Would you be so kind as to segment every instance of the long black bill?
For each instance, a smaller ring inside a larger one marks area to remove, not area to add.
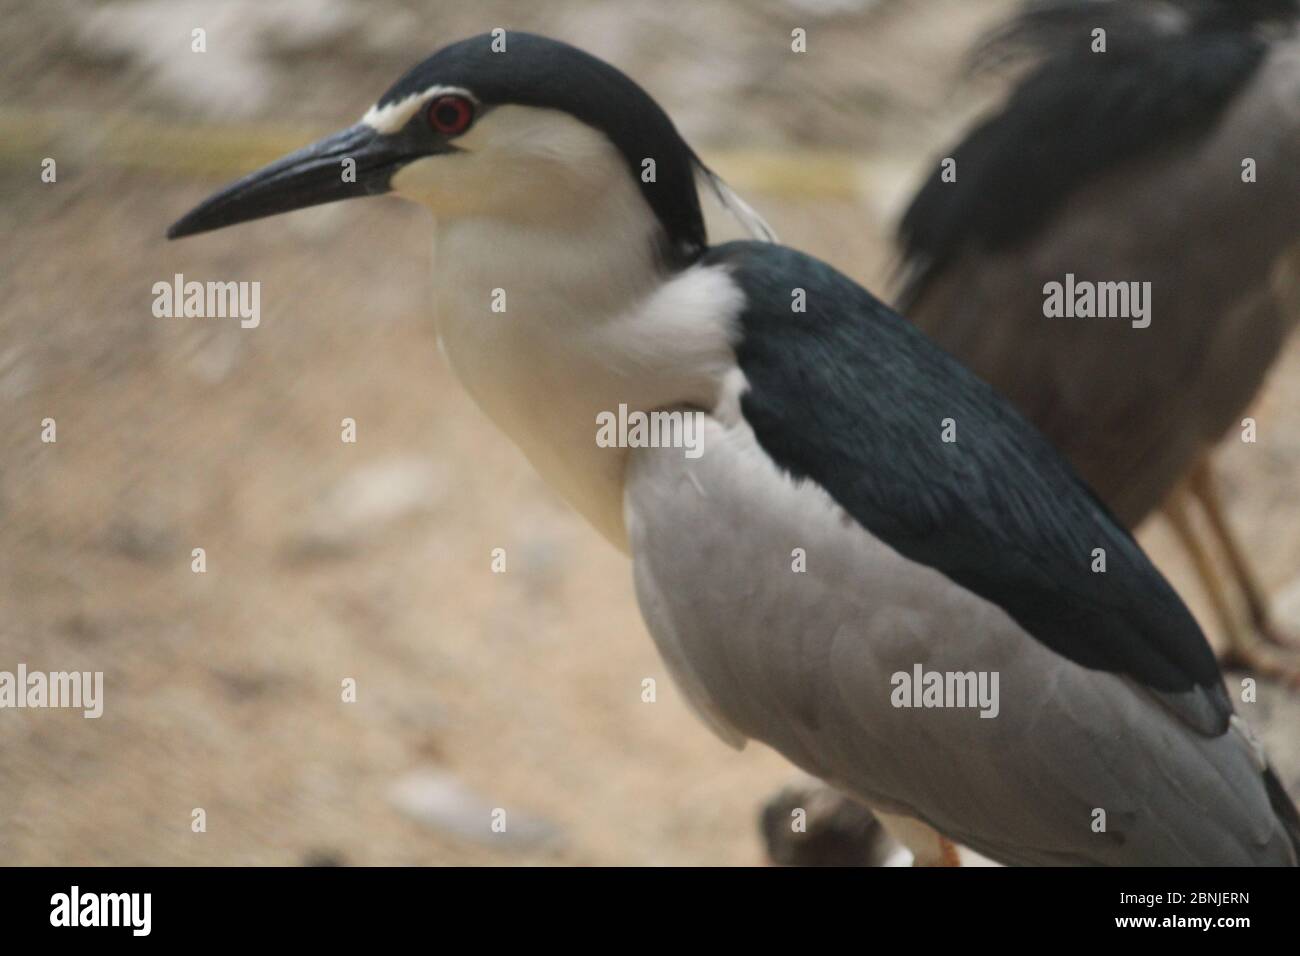
[[[166,234],[170,240],[276,214],[336,201],[387,192],[392,173],[412,155],[403,152],[397,138],[385,136],[363,123],[351,127],[286,156],[222,189],[172,225]]]

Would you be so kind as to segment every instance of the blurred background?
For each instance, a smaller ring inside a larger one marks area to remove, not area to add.
[[[621,67],[657,97],[698,151],[767,217],[786,242],[820,256],[886,295],[893,221],[929,162],[999,90],[962,78],[960,53],[1012,8],[1006,0],[546,0],[218,0],[0,0],[0,647],[0,670],[103,670],[106,706],[98,721],[72,711],[0,711],[0,864],[749,864],[762,862],[756,809],[792,770],[760,745],[733,754],[692,718],[661,667],[637,612],[627,563],[557,499],[461,392],[435,350],[426,212],[395,200],[329,206],[168,245],[164,229],[217,186],[324,133],[351,123],[406,68],[447,42],[499,26],[543,32],[579,45]],[[1285,620],[1300,621],[1300,500],[1300,352],[1295,341],[1252,412],[1279,442],[1231,448],[1220,460],[1230,506]],[[151,286],[178,273],[187,279],[261,281],[261,327],[242,330],[236,320],[155,318]],[[1295,702],[1271,693],[1252,710],[1293,793],[1300,789]],[[1153,520],[1139,536],[1214,635],[1215,625],[1169,530]],[[493,807],[508,811],[508,832],[493,835],[484,823]],[[790,31],[807,29],[808,54],[790,55]],[[508,573],[491,574],[492,549],[506,549]],[[356,419],[357,443],[340,442],[341,419]],[[44,418],[57,421],[57,443],[40,442]],[[202,547],[208,571],[191,572],[191,550]],[[57,182],[40,180],[45,157],[57,161]],[[193,29],[206,31],[206,53],[191,52]],[[656,702],[642,702],[644,679],[657,680]],[[342,701],[344,680],[356,680],[357,701]],[[205,810],[206,832],[192,831],[194,809]]]

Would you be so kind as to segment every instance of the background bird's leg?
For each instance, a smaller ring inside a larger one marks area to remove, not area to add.
[[[1200,579],[1233,650],[1252,640],[1252,636],[1244,631],[1242,623],[1232,609],[1212,560],[1193,523],[1191,505],[1193,498],[1188,483],[1182,483],[1175,488],[1162,505],[1162,510],[1193,562],[1197,574]]]
[[[1233,575],[1245,599],[1251,623],[1258,635],[1268,642],[1293,649],[1300,648],[1300,638],[1285,635],[1274,623],[1270,612],[1268,598],[1225,515],[1218,492],[1217,484],[1208,457],[1201,460],[1188,477],[1188,488],[1201,504],[1213,533],[1221,543]]]
[[[1234,612],[1212,559],[1192,520],[1192,501],[1197,500],[1188,482],[1183,482],[1171,493],[1162,505],[1162,510],[1189,554],[1227,637],[1228,647],[1221,660],[1225,667],[1252,671],[1265,676],[1281,679],[1293,684],[1300,684],[1300,662],[1263,643],[1256,634],[1254,627]]]

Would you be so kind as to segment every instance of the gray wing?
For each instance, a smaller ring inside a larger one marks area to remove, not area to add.
[[[1025,633],[999,608],[872,538],[813,483],[794,483],[777,470],[744,425],[729,429],[710,419],[700,459],[686,460],[680,449],[637,449],[630,460],[624,501],[638,597],[648,625],[670,669],[698,711],[733,744],[749,737],[768,743],[804,769],[886,811],[909,814],[995,860],[1028,864],[1250,864],[1295,862],[1283,827],[1272,810],[1261,773],[1263,759],[1244,737],[1238,722],[1217,738],[1198,734],[1139,687],[1121,677],[1076,666]],[[894,673],[927,670],[998,673],[997,716],[982,719],[974,708],[904,708],[892,706]],[[806,552],[806,572],[792,571],[795,548]],[[1105,832],[1095,831],[1098,810],[1105,812]]]

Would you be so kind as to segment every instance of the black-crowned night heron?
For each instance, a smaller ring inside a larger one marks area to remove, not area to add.
[[[1186,546],[1229,641],[1227,663],[1300,683],[1300,658],[1279,648],[1289,643],[1269,613],[1268,601],[1220,503],[1209,459],[1226,433],[1241,437],[1243,416],[1299,317],[1300,233],[1300,46],[1293,29],[1299,11],[1294,0],[1069,0],[1033,5],[986,49],[1039,57],[1002,106],[945,155],[955,161],[955,182],[937,168],[911,204],[900,225],[908,280],[898,305],[912,321],[1010,399],[1056,446],[1129,529],[1160,508]],[[1140,320],[1044,317],[1046,285],[1149,282],[1148,315]],[[1248,612],[1244,621],[1215,569],[1217,547]],[[1209,538],[1192,521],[1199,501]]]
[[[1042,437],[986,385],[859,286],[818,260],[767,241],[708,246],[695,180],[715,182],[656,103],[624,74],[579,50],[536,35],[477,36],[446,48],[404,75],[356,125],[223,189],[171,228],[173,238],[334,199],[392,191],[430,206],[438,218],[438,333],[450,365],[476,400],[577,510],[632,559],[636,591],[651,633],[685,696],[718,736],[735,746],[756,738],[879,811],[885,824],[907,834],[921,859],[944,854],[940,833],[1008,863],[1296,863],[1300,820],[1225,692],[1214,656],[1190,614],[1131,538]],[[679,412],[674,441],[657,446],[630,431],[614,444],[597,440],[602,418]],[[1092,573],[1096,548],[1106,551],[1108,573]],[[355,160],[355,182],[341,174]]]

